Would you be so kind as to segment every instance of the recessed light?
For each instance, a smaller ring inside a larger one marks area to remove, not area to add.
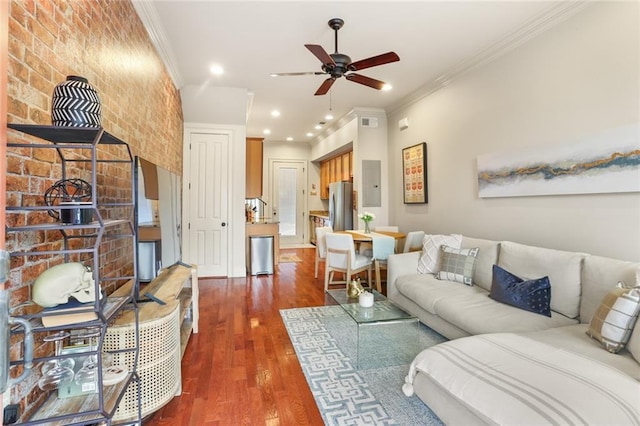
[[[214,75],[219,75],[217,76],[224,74],[224,70],[223,67],[217,64],[215,64],[210,67],[210,72]]]
[[[329,121],[329,120],[333,120],[334,118],[334,116],[333,115],[329,113],[329,115],[328,113],[325,117],[325,119]]]
[[[279,110],[274,110],[272,111],[271,112],[271,116],[274,117],[279,117],[281,114]]]
[[[272,132],[268,129],[264,129],[263,132],[263,134],[268,135]]]
[[[287,137],[286,140],[289,141],[293,141],[293,137]]]
[[[386,91],[390,91],[392,88],[393,87],[389,84],[384,84],[384,85],[381,90]]]
[[[313,127],[317,130],[318,130],[322,129],[322,125],[318,124],[317,124]]]
[[[313,133],[309,132],[306,134],[306,136],[311,137],[315,136],[314,135]]]

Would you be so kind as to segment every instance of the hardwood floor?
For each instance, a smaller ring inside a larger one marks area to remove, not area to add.
[[[318,279],[314,279],[314,248],[281,250],[295,253],[304,261],[299,263],[281,263],[276,268],[276,275],[227,279],[200,279],[200,311],[199,334],[192,335],[182,362],[183,392],[144,423],[149,426],[167,425],[323,425],[321,417],[303,374],[279,313],[279,309],[324,305],[323,278],[324,271],[321,264]]]

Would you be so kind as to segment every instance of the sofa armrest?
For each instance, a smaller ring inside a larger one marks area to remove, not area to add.
[[[422,253],[421,251],[412,252],[389,255],[387,263],[387,297],[393,300],[397,292],[395,285],[396,278],[402,275],[417,274],[417,266]]]

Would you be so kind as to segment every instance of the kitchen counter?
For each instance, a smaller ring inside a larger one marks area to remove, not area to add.
[[[315,229],[319,227],[328,226],[329,224],[329,211],[309,211],[310,229],[310,243],[316,245],[316,236]]]
[[[309,211],[309,217],[313,216],[323,218],[329,219],[329,212],[327,211]]]

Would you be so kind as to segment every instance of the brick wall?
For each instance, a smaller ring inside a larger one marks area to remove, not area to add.
[[[121,0],[16,0],[10,2],[9,20],[8,71],[8,123],[51,124],[51,95],[55,86],[69,75],[83,76],[97,89],[102,103],[102,125],[110,133],[127,142],[133,153],[177,174],[182,174],[182,151],[183,121],[180,97],[130,2]],[[61,177],[61,163],[55,150],[26,148],[7,148],[7,206],[42,205],[44,191]],[[12,258],[9,287],[12,315],[38,309],[30,303],[30,288],[36,277],[49,267],[64,261],[60,256],[21,256]],[[131,172],[117,164],[105,164],[98,169],[97,188],[99,199],[114,201],[126,199],[131,195],[130,186]],[[122,276],[133,273],[131,242],[125,239],[101,245],[100,256],[103,265],[102,276]],[[54,250],[62,247],[61,235],[56,231],[6,235],[6,244],[9,251]],[[36,384],[39,375],[31,374],[28,379],[12,390],[11,399],[13,403],[20,402],[23,420],[44,399]],[[22,213],[7,214],[7,224],[52,222],[45,212]],[[79,164],[69,170],[67,177],[79,177],[90,181],[90,172]],[[35,140],[14,131],[8,131],[8,142],[31,142]],[[36,357],[49,353],[52,347],[41,342],[37,343]],[[11,343],[12,360],[20,357],[20,346],[15,337]],[[129,214],[125,207],[114,211],[103,211],[105,217]],[[109,148],[100,148],[100,156],[119,155]],[[86,255],[80,255],[70,260],[87,261]],[[13,368],[12,376],[16,375],[20,368]],[[105,289],[110,292],[117,283]]]

